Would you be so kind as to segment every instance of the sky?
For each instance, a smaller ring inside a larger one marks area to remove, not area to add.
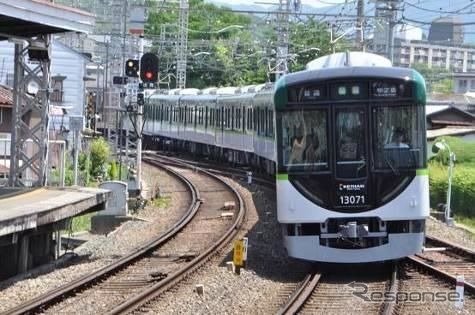
[[[262,2],[268,2],[271,4],[275,4],[279,2],[278,0],[225,0],[205,0],[208,2],[217,2],[221,3],[226,1],[226,2],[234,4],[245,4],[250,5],[258,3],[259,3],[260,6]],[[321,0],[323,1],[315,0],[301,0],[302,5],[303,4],[308,5],[315,7],[321,7],[342,3],[346,1],[344,0]]]

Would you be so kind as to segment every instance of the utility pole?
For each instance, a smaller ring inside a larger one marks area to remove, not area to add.
[[[358,0],[357,7],[357,17],[358,15],[356,26],[356,45],[357,50],[361,51],[365,51],[364,36],[364,0]]]
[[[189,7],[188,0],[180,0],[179,11],[179,29],[177,45],[177,80],[177,88],[186,88],[186,76],[187,54],[188,26],[188,19]]]
[[[291,2],[290,0],[279,0],[279,7],[276,14],[277,20],[277,34],[278,38],[277,40],[276,63],[276,67],[275,71],[276,75],[275,80],[277,81],[280,77],[288,72],[288,61],[289,29],[290,8]]]
[[[376,0],[375,3],[376,10],[375,14],[378,19],[377,21],[377,25],[375,29],[374,44],[374,51],[385,54],[392,62],[394,58],[394,28],[397,24],[398,18],[399,6],[402,0]]]
[[[137,183],[139,191],[141,191],[141,184],[142,162],[142,137],[143,113],[144,105],[137,105],[137,119],[136,124],[137,132],[136,155],[136,161],[137,179]],[[144,37],[145,36],[141,35],[139,41],[139,61],[142,57],[144,52]]]

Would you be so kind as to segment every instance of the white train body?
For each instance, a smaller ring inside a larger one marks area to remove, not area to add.
[[[157,92],[146,97],[144,134],[150,139],[160,141],[163,149],[168,143],[202,154],[225,157],[228,161],[256,165],[277,175],[277,217],[282,226],[284,244],[290,256],[306,260],[345,263],[380,261],[401,258],[421,251],[424,243],[425,219],[429,214],[428,178],[425,151],[425,85],[419,74],[410,69],[392,68],[365,54],[372,67],[351,67],[348,56],[333,55],[315,63],[319,67],[286,76],[273,86],[249,86],[242,88],[212,88],[201,91],[193,89],[178,90],[165,94]],[[396,125],[406,127],[407,147],[391,147],[390,139],[396,135]],[[295,147],[305,136],[307,148],[294,152]],[[345,138],[357,135],[361,137],[353,143],[342,143]],[[315,145],[313,157],[309,158],[308,147],[312,141]],[[334,66],[338,58],[347,62],[344,67]],[[291,161],[300,152],[302,161]]]

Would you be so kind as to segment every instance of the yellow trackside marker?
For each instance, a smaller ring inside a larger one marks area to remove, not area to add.
[[[234,265],[238,267],[242,267],[243,266],[244,254],[244,244],[243,240],[236,240],[234,243],[233,261]]]

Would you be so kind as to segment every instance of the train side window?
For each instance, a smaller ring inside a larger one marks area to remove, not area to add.
[[[240,129],[241,129],[241,107],[238,107],[237,123],[237,127],[235,128]]]
[[[270,137],[273,137],[274,135],[274,122],[273,120],[274,114],[273,110],[269,110],[269,131]]]
[[[197,125],[199,125],[200,117],[200,108],[197,106],[195,106],[195,110],[194,119],[195,119],[194,123],[195,127]]]
[[[269,136],[269,119],[268,110],[266,107],[264,110],[265,126],[265,130],[264,134],[265,136]]]
[[[266,126],[265,127],[266,122],[265,115],[265,109],[261,109],[260,112],[260,121],[261,119],[260,126],[261,126],[260,130],[260,134],[263,136],[265,136]]]
[[[248,110],[248,123],[247,121],[248,126],[248,130],[251,131],[253,130],[253,115],[252,117],[253,110],[254,109],[250,108]]]
[[[235,116],[236,116],[235,112],[235,108],[233,105],[230,110],[231,112],[231,129],[234,130],[235,124]]]

